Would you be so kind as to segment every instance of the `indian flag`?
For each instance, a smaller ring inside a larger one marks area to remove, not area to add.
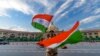
[[[49,39],[46,39],[37,43],[38,45],[48,48],[55,48],[63,46],[68,43],[70,42],[71,43],[76,43],[80,41],[81,41],[82,37],[83,36],[77,36],[81,34],[79,33],[81,32],[77,31],[78,25],[79,27],[79,22],[76,22],[75,24],[70,30],[62,32],[60,34],[53,37]],[[76,39],[76,37],[77,37],[77,38]]]
[[[82,41],[83,37],[81,31],[80,30],[76,30],[70,37],[58,46],[58,47],[62,47],[66,45],[67,44],[75,44],[81,41]]]
[[[44,14],[38,14],[34,16],[32,20],[32,26],[33,26],[38,29],[42,31],[42,32],[46,32],[47,29],[51,20],[53,16],[52,15]]]

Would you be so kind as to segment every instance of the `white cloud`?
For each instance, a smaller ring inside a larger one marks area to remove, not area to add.
[[[66,12],[60,15],[60,17],[66,16],[65,15],[69,12],[67,10]]]
[[[68,8],[69,4],[74,0],[68,0],[62,5],[61,6],[57,11],[55,14],[56,15],[63,11],[64,9]],[[75,4],[69,11],[74,10],[72,9],[77,8],[83,5],[86,1],[84,0],[78,0]],[[64,14],[65,14],[65,13],[64,12]]]
[[[40,30],[33,28],[34,29],[30,29],[18,26],[0,26],[0,29],[11,30],[15,31],[19,31],[30,32],[42,32]]]
[[[49,3],[48,0],[33,0],[40,3],[47,7],[48,7]]]
[[[96,24],[94,25],[83,28],[80,28],[80,30],[91,29],[100,29],[100,24]]]
[[[17,31],[29,31],[27,29],[19,26],[0,26],[0,29],[4,29]]]
[[[18,27],[14,26],[14,27],[7,28],[10,30],[19,31],[29,31],[27,29],[17,26]]]
[[[93,28],[95,28],[99,27],[100,29],[100,24],[96,24]]]
[[[90,27],[92,28],[100,28],[100,22],[95,22],[97,23],[93,23],[95,24]]]
[[[43,6],[47,8],[46,9],[45,13],[49,14],[51,11],[51,10],[53,7],[57,2],[52,3],[54,2],[49,2],[49,0],[34,0],[34,1],[39,3],[43,5],[45,5]]]
[[[100,8],[98,8],[93,12],[96,14],[100,13]]]
[[[21,0],[0,0],[0,15],[2,16],[6,15],[5,16],[9,13],[6,12],[9,10],[14,10],[19,11],[25,14],[34,14],[36,12],[32,11],[32,8],[26,3]]]
[[[60,20],[60,19],[66,15],[67,16],[66,14],[69,12],[67,10],[66,12],[61,14],[57,19],[56,22]]]
[[[56,16],[65,9],[68,8],[69,4],[74,0],[67,0],[66,2],[62,4],[58,10],[56,11],[54,15]]]
[[[5,16],[10,17],[10,14],[9,16],[5,10],[1,10],[0,8],[0,16]]]
[[[0,12],[0,16],[9,16],[5,13],[7,12]]]
[[[84,24],[92,22],[98,19],[100,19],[100,15],[95,15],[97,16],[92,16],[85,18],[80,21],[82,25],[83,24]]]
[[[31,32],[40,32],[42,31],[32,28],[34,29],[29,29],[18,26],[11,26],[13,27],[9,27],[8,30],[20,31]]]
[[[83,5],[86,1],[84,0],[78,0],[78,3],[77,1],[73,7],[77,8]]]
[[[77,8],[83,5],[86,1],[84,0],[78,0],[75,4],[75,5],[71,7],[73,8],[69,9],[71,10],[65,11],[65,13],[63,13],[58,17],[56,21],[57,21],[68,13],[76,8]],[[68,8],[69,4],[74,0],[69,0],[65,2],[57,11],[54,15],[56,16],[54,17],[58,16],[59,13],[60,15],[60,11],[61,13],[64,9]]]

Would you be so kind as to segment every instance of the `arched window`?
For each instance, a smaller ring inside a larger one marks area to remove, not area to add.
[[[94,34],[97,35],[99,34],[95,32]]]
[[[15,34],[11,34],[10,37],[13,38],[15,37]]]

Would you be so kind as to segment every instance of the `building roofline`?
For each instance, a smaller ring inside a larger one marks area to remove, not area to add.
[[[15,32],[18,33],[16,32],[25,33],[43,33],[41,32],[32,32],[22,31],[18,31],[5,29],[0,29],[0,31],[7,32],[7,31],[10,32]],[[60,31],[55,31],[58,32],[62,32]],[[48,33],[47,31],[46,33]]]
[[[100,29],[87,29],[85,30],[80,30],[83,32],[100,32]]]
[[[4,29],[0,29],[0,31],[4,31],[15,32],[26,33],[41,33],[39,32],[34,32],[22,31],[18,31],[12,30]]]

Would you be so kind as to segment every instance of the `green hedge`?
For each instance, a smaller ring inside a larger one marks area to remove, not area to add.
[[[10,38],[6,37],[0,37],[0,41],[4,41],[17,42],[33,42],[40,41],[42,36],[43,35],[37,35],[39,36],[32,38],[31,36],[30,38],[24,37],[8,37]],[[94,37],[86,38],[88,37],[83,37],[83,42],[88,42],[86,41],[90,42],[88,41],[92,42],[90,41],[96,41],[100,42],[100,37],[92,38]]]
[[[83,41],[100,41],[100,37],[94,37],[96,38],[92,37],[87,38],[89,37],[85,37],[84,36]]]
[[[28,41],[26,42],[30,41],[34,42],[36,40],[33,38],[21,37],[13,37],[15,38],[9,37],[10,38],[6,37],[7,38],[0,37],[0,41],[4,41],[15,42],[23,42],[24,40],[24,42]]]

